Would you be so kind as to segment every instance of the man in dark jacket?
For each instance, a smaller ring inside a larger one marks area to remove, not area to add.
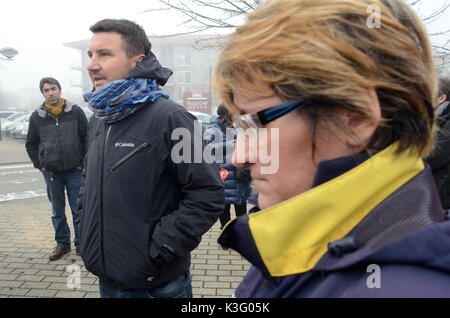
[[[436,111],[437,118],[439,129],[437,140],[434,151],[426,161],[431,166],[436,185],[439,192],[442,205],[446,210],[450,210],[450,184],[449,180],[450,158],[450,107],[447,106],[450,104],[450,79],[446,78],[440,78],[440,91],[438,101],[438,107]]]
[[[82,109],[61,97],[61,86],[57,80],[48,76],[40,81],[40,89],[45,99],[44,103],[34,111],[30,118],[29,126],[26,143],[26,150],[35,167],[42,172],[47,186],[48,196],[52,205],[52,222],[54,227],[57,246],[49,257],[50,261],[58,260],[65,254],[69,253],[71,249],[70,242],[70,232],[65,213],[65,189],[66,191],[73,218],[75,218],[77,206],[77,201],[80,185],[83,166],[83,159],[86,153],[87,119]],[[77,255],[79,255],[78,228],[74,221],[74,243]]]
[[[189,114],[186,109],[170,100],[166,94],[160,90],[159,85],[164,85],[172,73],[169,69],[163,68],[150,50],[151,46],[143,29],[132,21],[107,19],[98,22],[90,28],[93,34],[88,52],[90,62],[87,68],[95,89],[85,94],[85,99],[94,113],[90,121],[88,131],[88,152],[79,203],[79,222],[81,255],[87,269],[99,277],[100,297],[192,297],[192,289],[189,271],[190,263],[190,252],[199,244],[201,237],[217,220],[223,209],[224,194],[217,168],[214,164],[178,162],[174,152],[173,130],[178,129],[200,137],[200,142],[189,142],[190,151],[202,151],[200,126],[194,123],[195,117]]]

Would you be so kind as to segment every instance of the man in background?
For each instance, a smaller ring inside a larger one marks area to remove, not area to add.
[[[61,86],[57,80],[51,77],[46,77],[40,80],[39,88],[45,99],[44,103],[37,108],[30,117],[29,126],[26,142],[26,150],[34,166],[42,172],[47,186],[48,195],[52,206],[52,221],[55,232],[55,238],[57,245],[53,252],[49,257],[49,261],[55,261],[71,251],[70,229],[65,214],[65,191],[66,191],[73,219],[75,217],[83,164],[83,159],[86,153],[86,144],[87,122],[86,116],[81,108],[61,97]],[[74,243],[77,255],[79,255],[78,228],[74,221]]]
[[[438,100],[438,107],[436,111],[438,125],[439,127],[439,131],[437,136],[435,148],[431,156],[426,159],[427,163],[431,166],[436,185],[438,189],[443,207],[448,211],[450,208],[450,182],[449,180],[450,172],[450,107],[447,106],[450,104],[450,79],[442,76],[439,81],[439,88],[440,90]]]

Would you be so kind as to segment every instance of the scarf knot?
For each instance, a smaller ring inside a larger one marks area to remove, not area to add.
[[[148,104],[148,101],[152,103],[160,97],[169,98],[159,87],[155,80],[142,78],[131,78],[129,79],[113,81],[107,84],[98,90],[84,93],[84,99],[89,105],[95,116],[106,123],[109,124],[119,121],[133,114]]]

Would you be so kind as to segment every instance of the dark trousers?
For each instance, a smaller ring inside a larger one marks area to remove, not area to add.
[[[164,286],[159,287],[149,290],[134,290],[126,291],[118,289],[105,279],[99,278],[99,289],[101,298],[192,298],[192,285],[189,270],[182,275],[173,281],[168,283]]]
[[[74,244],[77,249],[79,244],[78,239],[78,227],[75,222],[75,215],[77,207],[78,194],[80,187],[82,170],[75,169],[73,171],[56,175],[46,170],[42,171],[47,187],[48,195],[52,205],[52,221],[55,232],[55,240],[59,246],[70,246],[71,242],[70,239],[71,233],[67,221],[65,211],[66,202],[65,201],[65,192],[67,192],[68,202],[72,213],[74,229]]]
[[[221,225],[221,229],[222,228],[230,221],[230,210],[231,206],[230,204],[226,204],[224,210],[224,211],[220,217],[219,217]],[[234,205],[236,216],[237,217],[241,216],[247,213],[247,206],[246,204],[238,205]]]

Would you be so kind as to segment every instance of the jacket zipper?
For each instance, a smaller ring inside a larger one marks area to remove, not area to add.
[[[107,131],[104,142],[103,149],[102,157],[101,172],[101,179],[100,190],[101,188],[100,195],[101,195],[100,200],[101,224],[100,222],[101,228],[101,239],[100,237],[101,251],[102,267],[105,277],[106,275],[106,266],[105,262],[104,245],[104,217],[103,202],[104,194],[103,196],[104,190],[103,186],[104,172],[104,164],[105,154],[111,128],[111,125],[109,125]]]
[[[133,151],[120,160],[112,167],[111,171],[114,171],[127,161],[133,156],[150,145],[146,144],[148,143],[145,143],[141,145]]]

